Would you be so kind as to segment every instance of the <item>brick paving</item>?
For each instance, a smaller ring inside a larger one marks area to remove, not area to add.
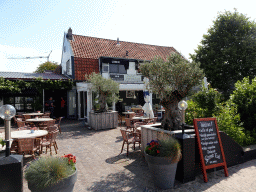
[[[89,130],[81,121],[71,120],[65,120],[61,123],[62,133],[57,136],[57,143],[59,148],[58,155],[61,155],[71,153],[77,156],[77,160],[78,178],[74,188],[74,192],[84,191],[99,192],[127,191],[132,192],[147,192],[170,191],[176,191],[180,192],[189,191],[206,191],[210,192],[217,191],[230,191],[234,192],[239,191],[256,191],[256,186],[254,179],[256,176],[256,160],[253,160],[246,163],[228,168],[229,177],[225,177],[222,170],[208,174],[209,183],[204,183],[202,175],[197,176],[195,181],[190,182],[183,184],[177,181],[176,181],[174,189],[164,190],[157,189],[155,188],[146,162],[141,154],[138,145],[134,152],[131,146],[129,155],[127,158],[125,149],[121,155],[119,155],[122,145],[122,138],[119,128],[99,131]],[[29,192],[26,181],[24,178],[24,192]],[[30,161],[31,157],[26,157],[24,160],[24,166],[26,166],[26,162]]]

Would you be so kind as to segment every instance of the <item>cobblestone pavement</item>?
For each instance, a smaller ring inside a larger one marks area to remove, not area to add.
[[[89,130],[82,122],[72,120],[64,120],[61,125],[62,129],[62,134],[59,134],[57,138],[57,143],[59,148],[58,155],[61,155],[71,153],[77,156],[77,160],[78,178],[73,192],[85,191],[98,192],[119,192],[123,191],[138,192],[144,192],[173,191],[178,192],[205,191],[209,192],[220,191],[230,191],[234,192],[243,191],[256,191],[256,184],[255,180],[256,176],[256,160],[254,160],[228,168],[229,177],[225,177],[223,170],[218,171],[215,173],[208,173],[208,183],[204,183],[202,175],[197,176],[195,181],[190,182],[183,184],[177,181],[176,181],[174,189],[164,190],[156,189],[154,186],[153,181],[149,172],[147,164],[142,155],[137,145],[135,152],[131,147],[129,157],[126,157],[126,150],[120,155],[119,155],[122,145],[122,138],[119,128],[100,131]],[[26,181],[24,178],[24,192],[29,192]],[[24,160],[24,166],[26,166],[26,162],[30,161],[31,157],[26,157]]]

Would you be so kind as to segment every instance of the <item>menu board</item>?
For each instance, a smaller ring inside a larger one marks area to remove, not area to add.
[[[200,155],[200,161],[201,161],[204,178],[205,183],[206,182],[208,181],[206,171],[206,169],[209,169],[222,166],[224,167],[225,176],[227,177],[228,175],[227,167],[226,163],[223,149],[217,124],[216,118],[201,118],[199,119],[194,119],[194,124],[195,132],[197,137],[197,141],[199,149]]]
[[[221,163],[223,162],[223,160],[222,156],[218,139],[217,131],[216,130],[215,123],[212,119],[212,121],[198,121],[197,124],[197,128],[198,128],[201,145],[203,155],[205,164],[206,165]]]

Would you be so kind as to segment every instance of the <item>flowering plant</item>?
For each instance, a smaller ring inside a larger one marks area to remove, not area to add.
[[[76,160],[76,156],[75,156],[71,154],[66,154],[68,155],[61,156],[68,159],[68,164],[71,165],[74,170],[76,169],[75,166]]]
[[[165,157],[170,157],[172,158],[174,162],[178,162],[180,160],[181,156],[181,151],[179,141],[172,137],[168,137],[168,138],[156,140],[152,140],[149,144],[148,142],[147,145],[145,149],[145,153],[152,156]]]

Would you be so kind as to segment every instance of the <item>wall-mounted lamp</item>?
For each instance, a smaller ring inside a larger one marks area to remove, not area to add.
[[[16,112],[16,109],[11,105],[2,105],[4,106],[0,107],[0,117],[5,120],[5,134],[6,150],[6,156],[7,158],[10,154],[10,141],[11,137],[10,136],[10,130],[11,118],[15,116]]]

